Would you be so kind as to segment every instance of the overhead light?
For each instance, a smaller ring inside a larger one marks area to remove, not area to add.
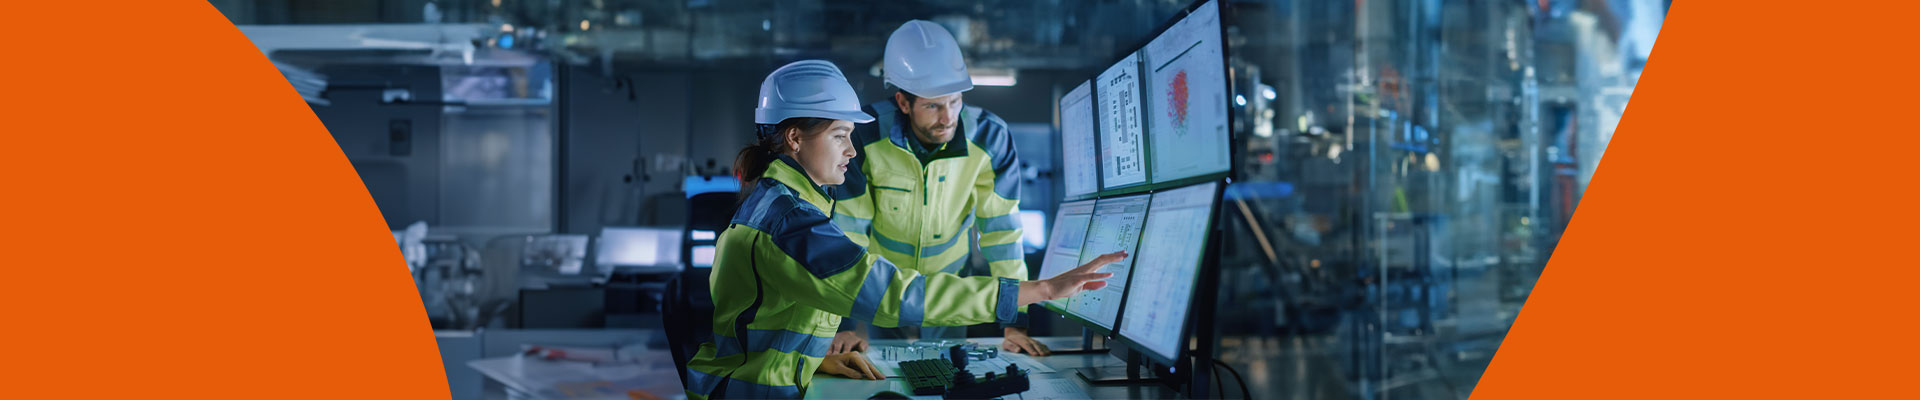
[[[1261,88],[1263,97],[1268,100],[1274,100],[1277,98],[1277,94],[1271,86],[1261,85],[1260,84]]]
[[[1017,71],[1009,69],[995,69],[979,68],[970,71],[970,77],[974,85],[979,86],[997,86],[1008,87],[1017,85]]]
[[[770,31],[771,27],[770,19],[763,19],[762,23],[762,27],[763,31]]]
[[[590,29],[590,21],[583,19],[579,24],[580,30],[585,31]]]
[[[1246,99],[1243,95],[1235,94],[1235,101],[1236,105],[1241,106],[1245,106],[1247,103]]]
[[[978,86],[993,86],[1009,87],[1017,85],[1017,78],[1012,76],[973,76],[972,79],[974,84]]]

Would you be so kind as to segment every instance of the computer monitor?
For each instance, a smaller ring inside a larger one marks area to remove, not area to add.
[[[1145,194],[1099,199],[1096,203],[1094,212],[1080,256],[1074,266],[1083,265],[1102,255],[1118,251],[1127,251],[1130,257],[1103,267],[1100,271],[1114,273],[1112,277],[1107,279],[1108,285],[1100,289],[1082,292],[1072,297],[1067,314],[1092,324],[1098,330],[1111,332],[1120,316],[1122,298],[1128,286],[1130,272],[1136,258],[1130,255],[1136,251],[1151,199]]]
[[[1141,117],[1140,72],[1140,58],[1138,52],[1127,56],[1097,76],[1096,81],[1096,98],[1099,104],[1097,113],[1100,141],[1101,189],[1106,190],[1143,184],[1147,182],[1147,155],[1144,142]]]
[[[1095,107],[1091,82],[1084,82],[1064,96],[1060,101],[1062,149],[1062,166],[1065,198],[1077,198],[1093,194],[1099,190],[1098,169],[1099,158],[1097,154]]]
[[[1215,212],[1220,196],[1218,180],[1204,183],[1153,192],[1141,239],[1141,245],[1134,255],[1133,279],[1126,294],[1124,312],[1117,332],[1121,339],[1163,363],[1171,363],[1180,357],[1185,345],[1187,315],[1193,301]]]
[[[595,260],[602,272],[667,273],[681,271],[681,242],[683,233],[680,229],[643,227],[604,227],[601,232]]]
[[[712,268],[715,257],[716,246],[712,245],[700,245],[691,247],[692,257],[691,266],[698,268]]]
[[[1152,180],[1155,184],[1226,173],[1231,169],[1229,150],[1229,107],[1230,97],[1218,0],[1212,0],[1201,5],[1152,40],[1137,53],[1144,61],[1147,80],[1147,136]]]
[[[1044,212],[1036,210],[1020,210],[1018,214],[1022,229],[1022,241],[1025,254],[1044,248],[1046,242],[1046,218]]]
[[[682,189],[688,199],[700,194],[716,192],[736,192],[740,190],[740,183],[737,178],[729,175],[719,176],[688,176],[683,178]]]
[[[1092,219],[1096,203],[1095,199],[1062,203],[1059,207],[1049,239],[1050,244],[1042,261],[1040,276],[1043,279],[1056,276],[1077,266],[1087,231]],[[1070,299],[1059,299],[1042,302],[1044,307],[1063,314],[1067,313]]]

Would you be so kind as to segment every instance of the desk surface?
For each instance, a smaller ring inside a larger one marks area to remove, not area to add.
[[[1175,396],[1157,385],[1137,386],[1091,386],[1074,374],[1077,368],[1102,368],[1121,373],[1125,365],[1123,361],[1107,354],[1069,354],[1034,358],[1039,362],[1058,371],[1057,373],[1035,373],[1031,375],[1032,383],[1036,390],[1010,397],[1011,399],[1044,400],[1072,398],[1077,396],[1048,396],[1036,392],[1042,385],[1072,385],[1087,398],[1114,399],[1124,398],[1149,399],[1167,398]],[[892,378],[882,381],[851,379],[822,374],[815,376],[805,398],[810,399],[864,399],[877,392],[888,391],[910,394],[911,389],[902,378]],[[1080,337],[1044,337],[1037,339],[1053,348],[1079,348]],[[905,340],[875,340],[870,344],[876,346],[903,346],[909,343]],[[975,343],[998,344],[1002,338],[968,338]],[[914,396],[915,399],[940,399],[940,396]]]
[[[553,399],[567,398],[626,399],[625,390],[638,388],[667,399],[681,398],[682,393],[670,356],[663,350],[647,358],[653,361],[634,365],[598,366],[586,363],[545,361],[515,355],[471,361],[467,365],[525,397]],[[1147,399],[1169,398],[1175,396],[1157,385],[1133,386],[1091,386],[1074,374],[1078,368],[1101,368],[1114,373],[1123,372],[1124,362],[1107,354],[1069,354],[1033,358],[1038,362],[1056,370],[1056,373],[1034,372],[1031,378],[1035,389],[1009,398],[1027,400],[1047,400],[1081,398],[1117,399],[1122,398]],[[903,378],[890,378],[883,381],[857,380],[822,374],[815,376],[806,395],[806,399],[864,399],[881,390],[911,394]],[[563,342],[567,344],[612,343],[629,341],[634,333],[608,331],[566,340],[551,338],[539,342]],[[1080,337],[1041,337],[1040,341],[1054,348],[1078,348]],[[873,346],[904,346],[910,343],[906,340],[874,340]],[[1069,386],[1063,390],[1077,395],[1050,396],[1041,388]],[[1002,338],[969,338],[972,342],[997,345]],[[940,399],[940,396],[915,396],[916,399]]]
[[[519,355],[522,346],[528,344],[593,348],[648,342],[655,332],[643,330],[491,330],[483,332],[486,358],[469,361],[464,364],[488,379],[505,387],[505,393],[491,388],[482,398],[590,399],[627,400],[629,390],[638,390],[667,399],[681,398],[684,394],[670,353],[664,349],[644,351],[639,357],[647,362],[600,365],[582,362],[544,360]]]

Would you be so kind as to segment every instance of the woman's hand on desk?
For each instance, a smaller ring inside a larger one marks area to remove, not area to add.
[[[863,353],[856,351],[827,355],[818,370],[819,373],[825,373],[854,379],[877,380],[885,379],[884,375],[866,359]]]

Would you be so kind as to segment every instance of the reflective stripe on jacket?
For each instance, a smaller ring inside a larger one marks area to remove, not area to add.
[[[1018,281],[988,277],[965,278],[951,274],[924,274],[901,267],[864,249],[841,232],[827,215],[836,206],[791,158],[783,157],[772,163],[733,216],[729,227],[719,236],[710,284],[714,307],[713,336],[689,362],[689,398],[704,399],[719,393],[731,398],[800,398],[820,364],[844,315],[881,326],[1006,323],[1017,318]]]

